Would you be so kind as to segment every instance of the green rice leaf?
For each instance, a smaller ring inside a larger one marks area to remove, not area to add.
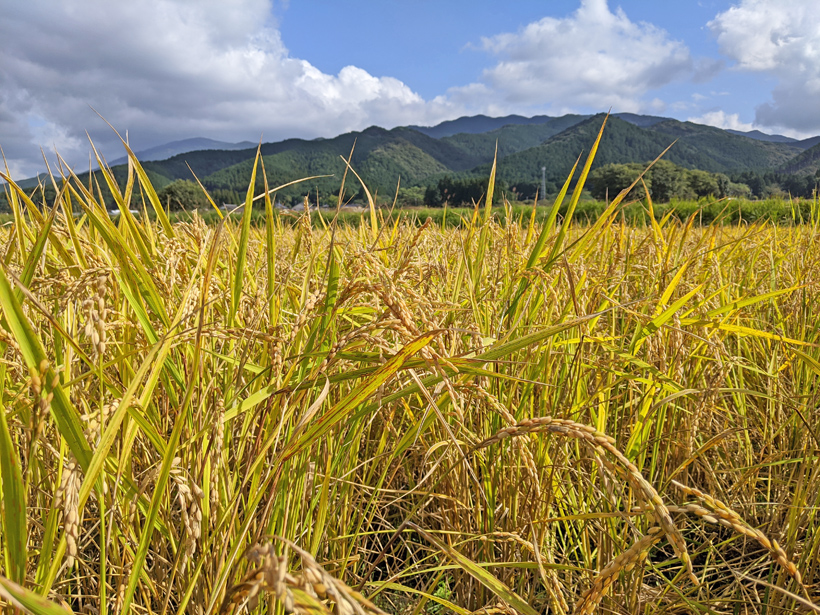
[[[50,601],[36,593],[0,575],[0,596],[11,605],[37,615],[73,615],[71,611],[55,603]]]
[[[539,331],[526,335],[501,343],[494,345],[488,350],[475,356],[476,361],[486,362],[493,361],[543,341],[562,332],[598,317],[605,312],[599,312],[547,327]]]
[[[702,283],[691,290],[644,326],[639,325],[636,329],[631,342],[629,352],[634,355],[635,354],[645,338],[654,333],[671,319],[677,311],[681,309],[685,304],[703,288]]]
[[[566,215],[562,223],[549,258],[549,262],[553,262],[563,247],[566,236],[585,183],[599,146],[608,117],[608,114],[602,124],[597,137],[591,148],[573,192]]]
[[[171,238],[175,237],[175,232],[173,227],[164,208],[160,202],[157,194],[147,174],[134,153],[125,139],[124,140],[108,121],[103,118],[120,139],[135,170],[139,179],[141,188],[151,204],[158,219],[167,237]]]
[[[7,421],[5,409],[0,402],[0,474],[2,478],[3,496],[2,518],[7,572],[12,580],[18,583],[25,583],[27,557],[26,546],[27,537],[26,498],[18,452],[12,440]],[[0,381],[5,381],[5,364],[0,369]]]
[[[20,279],[24,286],[30,285],[43,254],[50,231],[57,211],[55,206],[49,215],[46,219],[29,254]],[[21,289],[17,288],[14,290],[17,301],[22,301],[23,296]]]
[[[498,144],[496,141],[496,144],[493,162],[491,169],[485,201],[484,216],[483,224],[486,224],[490,219],[492,215],[492,202],[494,193],[494,189],[496,177],[497,163]]]
[[[234,325],[245,280],[244,274],[250,231],[250,227],[254,197],[254,193],[256,181],[256,175],[261,155],[261,142],[257,149],[256,156],[252,170],[250,182],[247,190],[241,225],[241,229],[237,254],[236,269],[234,272],[234,282],[232,290],[232,311],[230,315],[229,324]]]
[[[391,582],[385,582],[381,583],[369,583],[367,584],[377,590],[386,590],[420,596],[430,601],[434,602],[459,615],[472,615],[472,611],[459,606],[451,601],[434,594],[430,594],[421,590],[402,584]]]
[[[431,534],[411,523],[410,526],[438,549],[445,554],[480,583],[488,589],[496,596],[511,606],[522,615],[539,615],[537,611],[532,607],[521,597],[489,572],[450,546],[437,539]]]
[[[710,317],[714,317],[739,310],[743,308],[787,294],[789,294],[806,286],[804,283],[786,288],[732,302],[723,306],[707,311],[706,315]]]
[[[356,176],[365,192],[366,197],[368,201],[370,216],[371,237],[374,247],[378,239],[379,233],[378,217],[376,211],[376,205],[372,195],[365,183],[351,165],[348,160],[342,157],[350,171]]]
[[[406,360],[428,345],[439,332],[435,331],[421,336],[408,344],[387,361],[368,378],[323,415],[314,421],[297,440],[291,441],[282,455],[286,459],[301,451],[311,443],[324,436],[331,428],[342,420],[352,410],[372,396],[376,390],[399,370]]]
[[[4,327],[12,334],[19,346],[27,367],[31,370],[39,372],[45,361],[48,365],[43,378],[43,389],[46,394],[53,393],[51,411],[61,435],[65,438],[68,445],[83,470],[87,470],[92,456],[91,449],[85,437],[78,413],[60,384],[53,366],[48,362],[43,346],[24,313],[20,304],[12,290],[5,272],[0,267],[0,306],[5,317]]]

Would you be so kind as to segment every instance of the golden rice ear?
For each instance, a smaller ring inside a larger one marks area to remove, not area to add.
[[[732,510],[721,501],[695,488],[689,487],[673,480],[673,484],[686,494],[694,497],[706,504],[709,509],[693,504],[689,504],[676,508],[676,511],[693,513],[705,521],[726,526],[738,533],[754,539],[764,547],[775,561],[805,590],[802,581],[802,577],[796,566],[788,557],[786,553],[776,540],[771,540],[761,531],[748,525],[739,514]]]
[[[504,428],[489,438],[477,445],[476,449],[482,449],[508,438],[517,438],[527,434],[543,432],[555,434],[578,440],[590,447],[599,455],[610,454],[622,467],[626,478],[643,504],[645,512],[650,523],[659,525],[663,533],[685,566],[688,575],[693,584],[700,585],[694,574],[692,563],[682,535],[672,520],[668,509],[656,490],[644,477],[638,468],[618,449],[614,445],[615,440],[593,427],[567,419],[560,419],[547,416],[524,420],[515,425]]]
[[[664,537],[662,527],[655,526],[650,529],[647,535],[638,540],[628,549],[620,554],[595,576],[589,589],[582,594],[574,610],[574,615],[592,615],[601,600],[608,592],[615,579],[621,571],[629,572],[647,557],[650,548]]]
[[[273,537],[274,541],[282,543],[287,547],[285,555],[275,555],[275,542],[256,545],[249,549],[246,556],[255,566],[241,581],[229,589],[220,608],[219,614],[232,615],[254,608],[263,592],[268,592],[274,595],[286,612],[296,615],[328,615],[335,613],[342,615],[387,615],[359,593],[325,571],[309,553],[290,541],[279,537]],[[301,559],[301,570],[297,572],[288,572],[288,549],[294,551]]]

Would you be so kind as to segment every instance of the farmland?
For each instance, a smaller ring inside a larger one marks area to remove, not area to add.
[[[53,202],[33,203],[22,190],[9,190],[14,223],[2,229],[3,263],[0,275],[3,406],[0,441],[3,495],[1,600],[38,612],[237,613],[247,608],[310,613],[467,613],[716,612],[807,612],[820,610],[820,463],[820,334],[815,307],[820,299],[820,220],[813,202],[784,224],[698,219],[698,212],[658,212],[650,201],[630,208],[647,214],[634,224],[618,197],[585,220],[579,201],[588,164],[576,186],[543,212],[506,207],[490,183],[480,207],[460,213],[460,225],[393,219],[372,206],[356,226],[330,216],[311,222],[306,214],[285,224],[253,174],[246,202],[264,205],[216,222],[169,220],[142,166],[133,158],[124,189],[110,176],[108,186],[123,212],[113,221],[92,191],[73,179],[57,186]],[[132,208],[151,210],[152,216],[133,217]]]

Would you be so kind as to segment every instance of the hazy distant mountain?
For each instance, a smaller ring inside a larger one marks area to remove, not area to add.
[[[229,143],[206,138],[189,138],[168,143],[135,152],[139,162],[148,161],[164,160],[183,153],[205,150],[223,150],[227,151],[247,149],[255,147],[254,143],[247,141],[236,143]],[[127,163],[127,157],[122,157],[109,162],[109,166]]]
[[[769,135],[758,130],[748,131],[742,131],[730,129],[726,129],[725,131],[731,134],[748,137],[756,140],[770,142],[787,143],[796,144],[800,141],[796,139],[781,135]]]
[[[795,142],[794,145],[798,146],[804,149],[808,149],[820,143],[820,136],[816,136],[812,137]]]

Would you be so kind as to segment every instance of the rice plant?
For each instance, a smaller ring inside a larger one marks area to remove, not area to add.
[[[105,175],[121,215],[108,216],[98,186],[56,173],[54,202],[34,202],[3,172],[15,222],[0,231],[1,382],[0,465],[3,491],[0,600],[6,607],[38,613],[215,613],[268,612],[368,614],[649,612],[820,612],[820,462],[820,331],[814,311],[820,297],[820,225],[696,225],[696,217],[650,216],[648,227],[625,224],[620,196],[592,224],[572,223],[597,142],[572,186],[570,177],[544,220],[516,214],[490,181],[484,201],[456,227],[384,218],[368,193],[370,209],[356,227],[332,218],[313,225],[307,212],[294,224],[284,224],[271,205],[277,187],[247,193],[244,211],[208,225],[200,216],[172,224],[133,152],[125,186]],[[264,224],[251,224],[252,204],[264,208]],[[267,180],[260,157],[254,170]]]

